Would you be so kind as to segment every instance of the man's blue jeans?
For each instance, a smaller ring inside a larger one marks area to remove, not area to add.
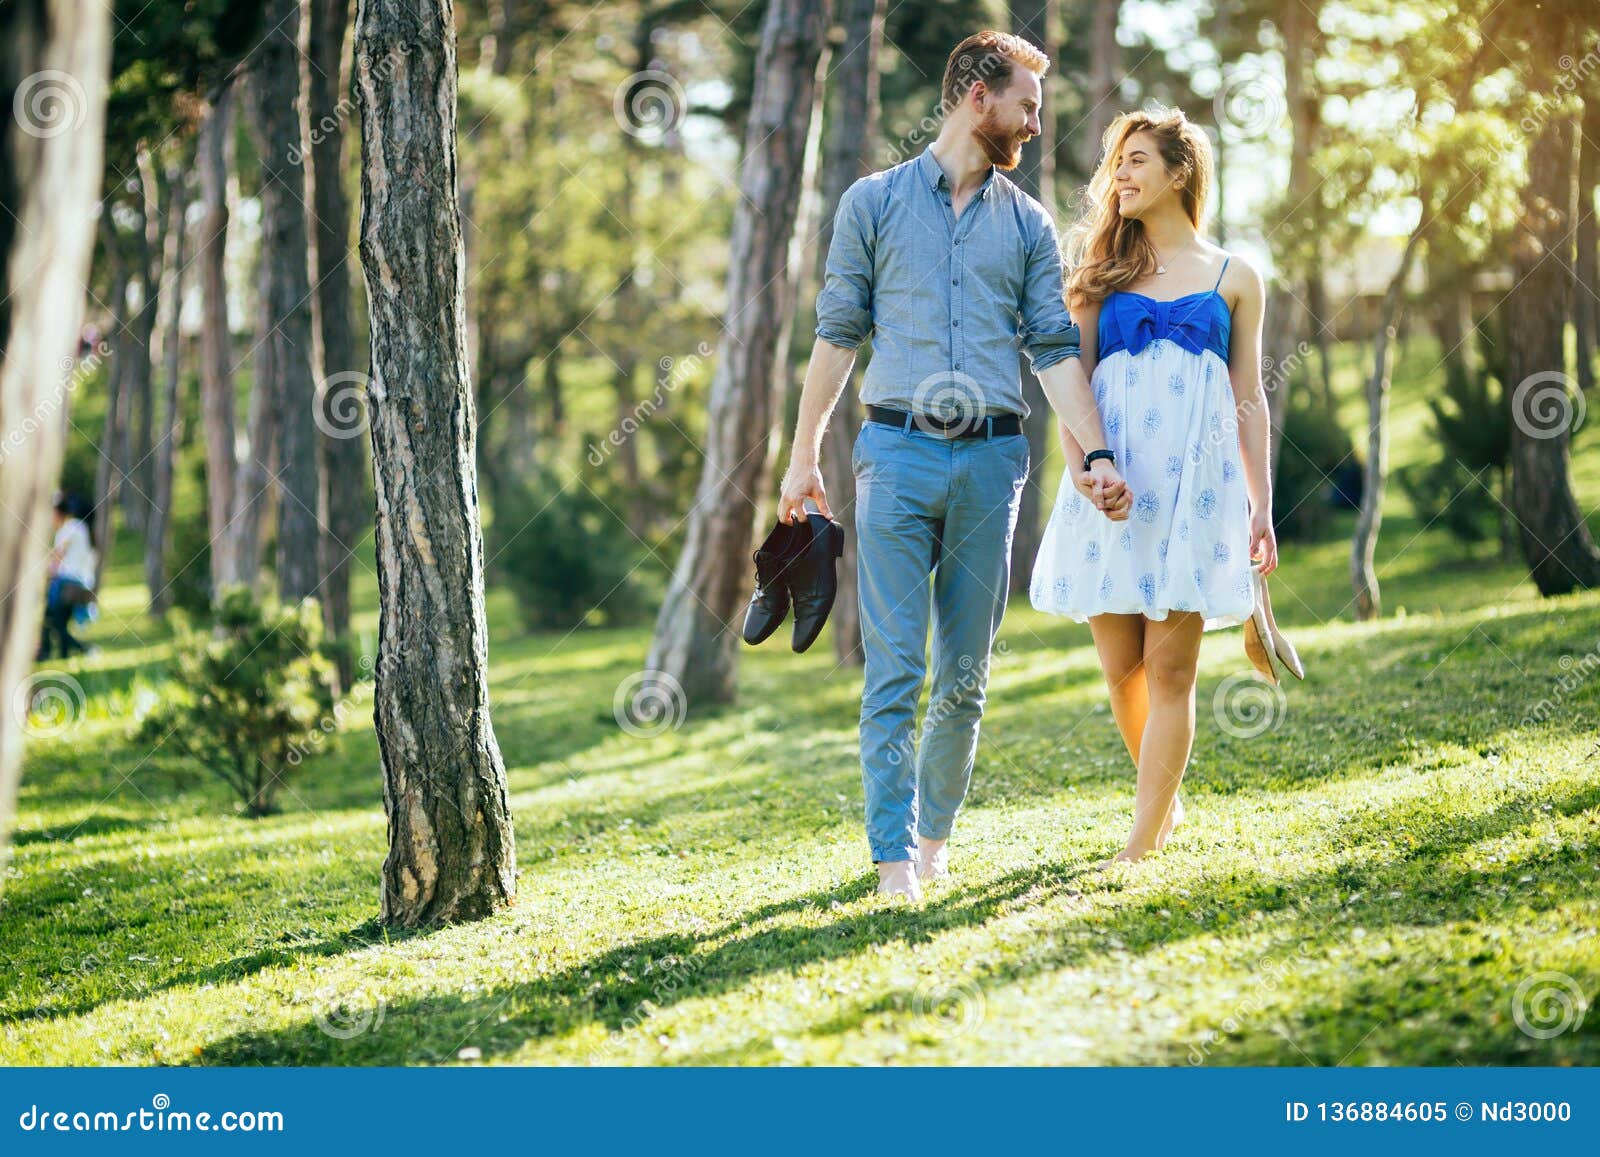
[[[854,448],[856,549],[866,674],[859,727],[867,832],[874,862],[916,860],[916,837],[947,839],[968,787],[975,759],[993,642],[1005,609],[1009,584],[1011,542],[1029,466],[1028,442],[1023,434],[994,438],[948,438],[869,421],[863,424]],[[915,713],[924,680],[931,610],[934,633],[932,690],[919,744],[912,741]]]

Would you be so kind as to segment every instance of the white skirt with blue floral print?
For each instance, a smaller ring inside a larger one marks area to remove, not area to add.
[[[1253,598],[1249,557],[1249,503],[1244,482],[1234,398],[1225,363],[1214,351],[1191,352],[1167,339],[1156,339],[1135,356],[1122,349],[1097,364],[1092,383],[1108,442],[1135,501],[1129,519],[1113,523],[1074,487],[1070,468],[1063,477],[1032,573],[1030,596],[1034,608],[1084,621],[1100,613],[1140,614],[1163,621],[1170,611],[1202,613],[1205,631],[1241,624],[1252,614]]]

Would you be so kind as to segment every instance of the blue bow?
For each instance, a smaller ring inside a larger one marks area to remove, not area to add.
[[[1166,338],[1193,353],[1199,353],[1207,348],[1212,322],[1208,298],[1179,299],[1172,301],[1157,301],[1136,295],[1128,294],[1123,297],[1124,303],[1119,320],[1130,353],[1137,355],[1154,340]]]

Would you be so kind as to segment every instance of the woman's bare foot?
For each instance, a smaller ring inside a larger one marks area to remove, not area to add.
[[[1162,849],[1173,832],[1184,821],[1184,809],[1180,798],[1175,796],[1167,818],[1157,838],[1155,848]]]

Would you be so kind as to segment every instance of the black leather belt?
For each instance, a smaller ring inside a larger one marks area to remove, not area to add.
[[[865,407],[867,420],[896,427],[908,431],[913,427],[926,433],[949,438],[991,438],[1017,435],[1022,432],[1022,419],[1016,414],[1002,414],[986,416],[969,416],[946,420],[887,407],[869,404]]]

